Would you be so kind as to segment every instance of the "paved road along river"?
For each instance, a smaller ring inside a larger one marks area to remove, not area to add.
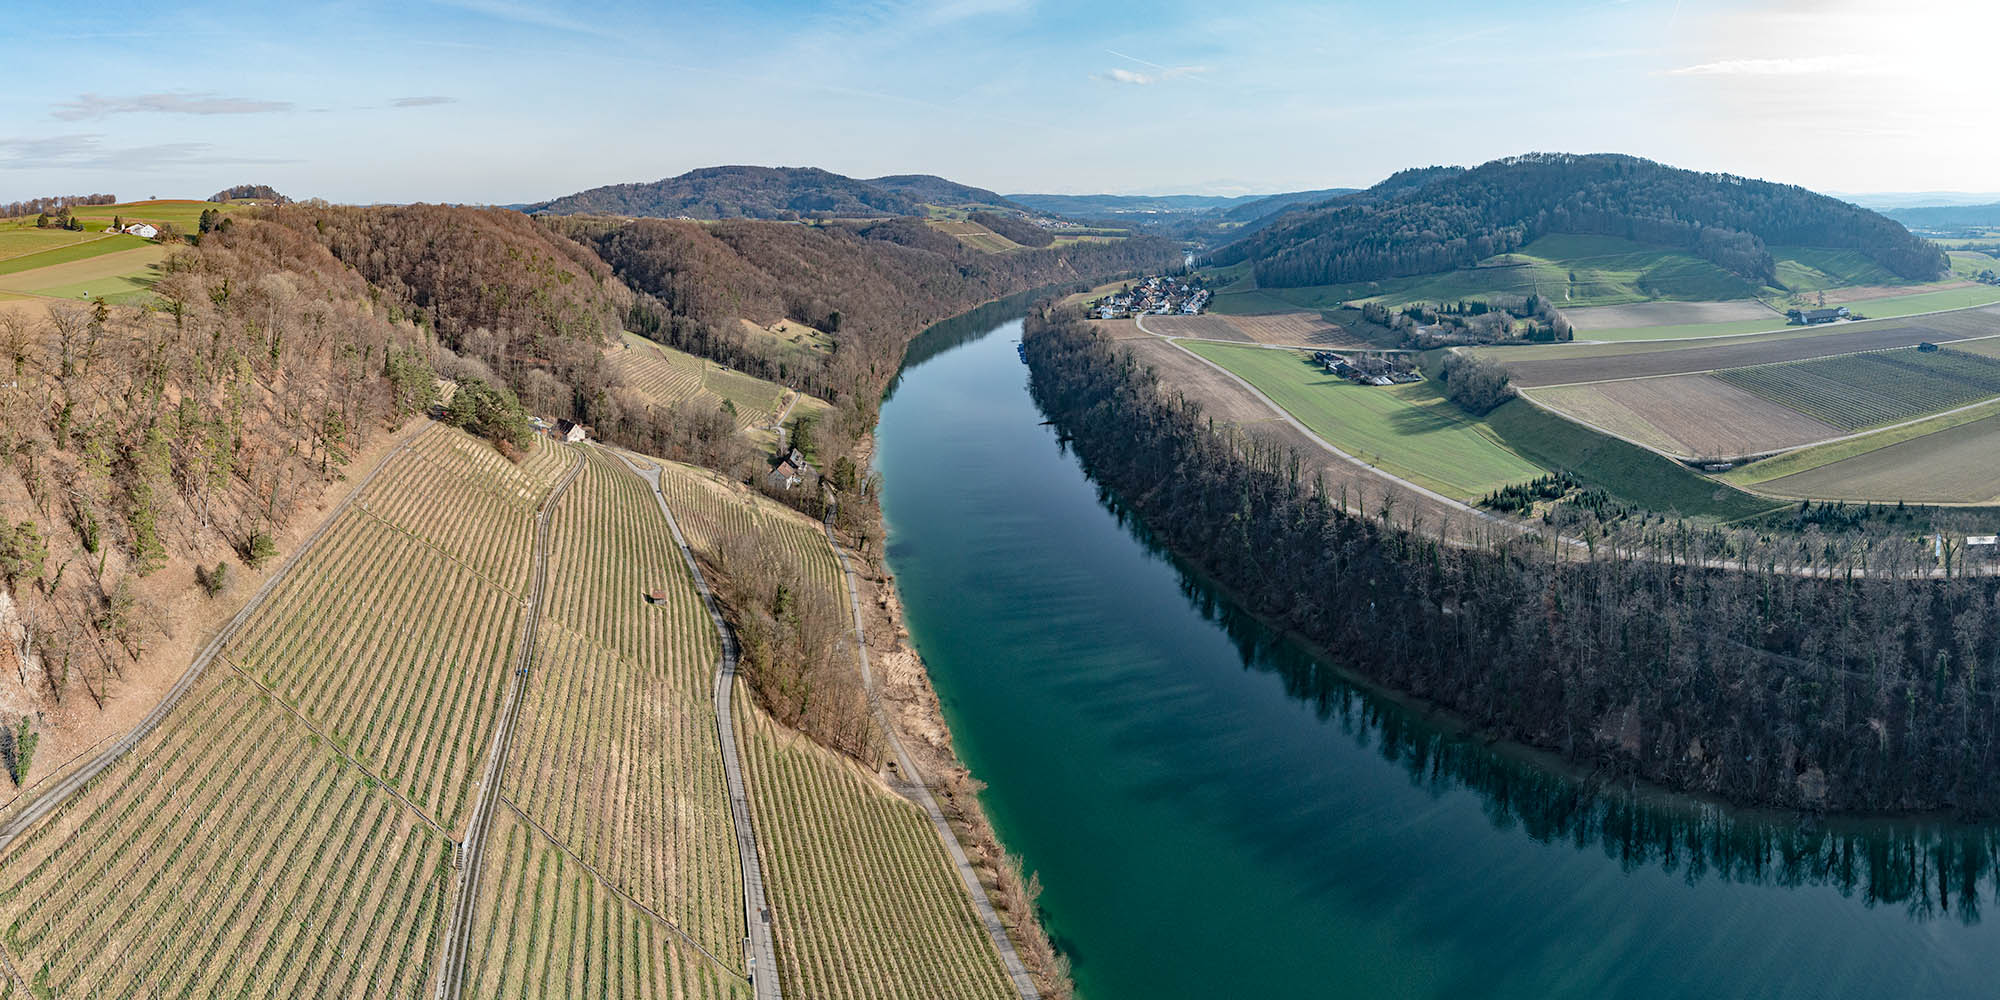
[[[1085,1000],[1234,996],[1384,997],[1991,996],[2000,980],[2000,923],[1979,920],[2000,884],[1996,830],[1913,822],[1811,824],[1605,792],[1450,734],[1423,715],[1349,687],[1340,674],[1265,630],[1147,541],[1143,528],[1098,489],[1034,406],[1014,347],[1020,324],[987,317],[942,324],[919,341],[882,412],[877,465],[883,476],[890,554],[915,638],[1004,841],[1042,878],[1047,923],[1071,958]]]

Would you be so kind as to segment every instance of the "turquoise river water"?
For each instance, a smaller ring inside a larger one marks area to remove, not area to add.
[[[882,413],[877,445],[892,569],[963,759],[988,786],[982,797],[1006,845],[1042,878],[1044,916],[1087,1000],[1235,997],[1988,997],[2000,995],[2000,927],[1980,919],[1996,890],[1994,829],[1913,822],[1815,823],[1606,792],[1450,734],[1423,715],[1351,687],[1338,673],[1261,627],[1147,540],[1143,527],[1098,488],[1032,402],[1016,347],[1020,322],[988,309],[936,327],[915,343]]]

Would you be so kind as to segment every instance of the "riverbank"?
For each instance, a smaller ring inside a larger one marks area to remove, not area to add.
[[[1517,545],[1467,551],[1339,511],[1278,447],[1215,435],[1191,406],[1161,394],[1152,377],[1080,320],[1047,315],[1031,319],[1028,354],[1042,408],[1071,430],[1093,475],[1125,496],[1168,544],[1245,598],[1248,607],[1336,654],[1373,683],[1442,706],[1487,736],[1554,753],[1578,768],[1741,805],[1810,812],[1987,815],[2000,804],[1974,776],[2000,768],[1983,707],[1996,696],[1977,668],[2000,649],[1978,625],[1995,614],[1990,581],[1869,579],[1821,580],[1630,561],[1565,562]]]

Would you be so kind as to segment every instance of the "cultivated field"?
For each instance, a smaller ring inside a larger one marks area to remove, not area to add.
[[[732,830],[711,692],[721,646],[647,484],[606,451],[591,449],[583,472],[553,511],[549,534],[549,579],[534,661],[502,786],[505,806],[520,819],[512,833],[495,828],[490,843],[502,852],[485,872],[499,896],[479,899],[469,971],[472,980],[506,967],[561,968],[601,976],[602,967],[577,956],[622,951],[635,933],[692,946],[650,949],[625,961],[663,963],[653,974],[695,979],[713,990],[735,989],[743,983],[741,876]],[[519,894],[524,879],[567,901],[574,924],[552,936],[536,929],[558,919]],[[536,995],[584,996],[582,979]],[[482,941],[495,939],[503,959],[482,957]],[[659,606],[644,599],[653,590],[669,595]]]
[[[1689,457],[1721,457],[1759,454],[1823,440],[1843,434],[1843,429],[1814,419],[1710,375],[1698,374],[1528,390],[1532,398],[1574,419],[1671,454]]]
[[[1013,989],[941,841],[924,813],[853,762],[776,725],[758,708],[747,688],[733,698],[762,866],[769,891],[784,992],[799,998],[853,998],[1010,997]],[[791,561],[805,569],[805,580],[846,608],[846,594],[835,555],[816,523],[705,470],[666,463],[661,476],[662,491],[691,548],[710,554],[726,539],[755,533],[778,543]]]
[[[726,400],[734,409],[737,429],[757,428],[770,424],[778,415],[791,392],[783,387],[627,333],[624,349],[614,349],[608,359],[628,384],[659,406],[674,407],[690,401],[721,407]],[[821,402],[801,400],[800,406],[810,409]]]
[[[1215,315],[1196,315],[1190,316],[1172,315],[1168,316],[1149,316],[1145,318],[1146,329],[1160,335],[1172,337],[1184,337],[1244,343],[1252,342],[1252,338],[1238,328],[1231,319]]]
[[[1535,348],[1482,350],[1476,353],[1506,364],[1516,385],[1529,387],[1700,372],[1804,360],[1841,354],[1915,346],[1926,341],[1944,343],[1968,337],[1984,337],[2000,331],[2000,318],[1981,312],[1945,314],[1916,321],[1843,325],[1815,331],[1675,344],[1577,345],[1566,351]]]
[[[0,263],[0,270],[9,265],[25,268],[0,275],[0,290],[59,298],[103,297],[115,302],[145,296],[159,276],[158,266],[166,257],[168,248],[138,240],[132,248],[100,253],[93,252],[104,243],[138,239],[134,237],[116,236],[103,241],[94,241]],[[40,265],[45,258],[82,254],[81,257]]]
[[[1794,498],[1991,504],[2000,502],[2000,446],[2000,415],[1990,417],[1931,433],[1760,484],[1757,490]]]
[[[556,845],[513,808],[505,808],[497,815],[489,836],[466,979],[468,997],[605,997],[638,1000],[734,1000],[752,995],[748,982],[690,945],[669,922],[609,888],[591,869]]]
[[[1011,240],[982,225],[971,221],[934,219],[929,221],[929,225],[938,230],[952,236],[971,248],[991,253],[999,253],[1023,249],[1022,245]]]
[[[197,228],[202,211],[212,209],[227,212],[241,209],[243,205],[234,203],[226,204],[186,199],[161,199],[129,202],[110,205],[75,206],[73,215],[89,224],[94,222],[100,229],[121,217],[128,223],[142,221],[156,224],[171,224],[184,233],[194,232]]]
[[[1927,353],[1905,348],[1719,371],[1713,377],[1781,405],[1847,431],[1896,423],[2000,395],[2000,360],[1945,348]]]
[[[1741,300],[1706,302],[1680,301],[1657,301],[1605,306],[1564,308],[1563,315],[1570,320],[1579,338],[1596,337],[1599,332],[1640,328],[1688,326],[1722,323],[1755,322],[1775,329],[1785,325],[1786,317],[1758,300]]]
[[[0,229],[0,261],[7,261],[17,257],[51,251],[102,238],[101,234],[50,229],[22,228],[18,229]]]
[[[1195,343],[1188,347],[1245,379],[1320,436],[1347,453],[1431,489],[1459,499],[1475,499],[1507,484],[1535,478],[1548,471],[1505,448],[1477,421],[1443,399],[1431,382],[1392,387],[1357,386],[1318,370],[1299,352]]]
[[[1011,998],[1015,992],[934,829],[919,807],[893,794],[874,775],[780,727],[753,706],[747,689],[735,699],[747,775],[773,909],[785,995],[810,1000],[927,1000],[934,998]]]
[[[1315,312],[1295,312],[1269,315],[1229,317],[1229,323],[1250,341],[1266,344],[1301,345],[1328,348],[1369,348],[1375,346],[1365,337],[1343,325],[1328,321],[1323,314]],[[1357,313],[1349,312],[1343,315],[1358,317]]]
[[[454,829],[462,817],[516,636],[520,595],[472,567],[512,565],[513,556],[479,553],[525,547],[529,537],[504,521],[531,518],[532,503],[512,514],[489,506],[482,522],[468,523],[463,504],[480,493],[539,495],[562,458],[548,445],[518,468],[456,432],[433,427],[390,458],[359,503],[347,509],[256,610],[184,701],[134,749],[19,839],[0,860],[0,910],[8,963],[51,995],[416,996],[424,994],[450,896]]]
[[[451,841],[286,709],[239,675],[217,665],[157,730],[14,844],[0,863],[0,911],[8,964],[45,996],[423,996],[451,885]]]

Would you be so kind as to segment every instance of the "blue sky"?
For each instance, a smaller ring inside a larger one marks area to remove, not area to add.
[[[1837,191],[2000,190],[2000,143],[1986,47],[2000,32],[2000,4],[1970,0],[1496,0],[1484,3],[1086,3],[1031,0],[836,3],[664,4],[474,0],[181,6],[13,0],[0,13],[0,29],[13,40],[0,82],[0,200],[68,192],[200,197],[230,183],[272,183],[288,193],[344,201],[530,201],[605,183],[650,180],[717,163],[815,165],[856,176],[925,171],[1003,191],[1255,193],[1370,183],[1405,165],[1467,163],[1529,150],[1618,151]]]

